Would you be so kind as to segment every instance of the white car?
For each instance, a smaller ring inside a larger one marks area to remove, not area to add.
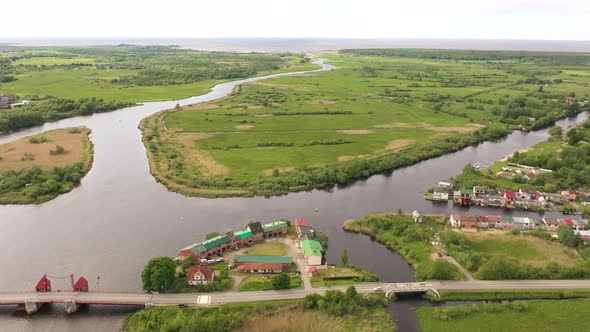
[[[374,287],[373,290],[373,291],[378,292],[379,292],[383,291],[383,287],[379,286],[378,287]]]
[[[217,260],[211,259],[206,262],[209,264],[214,264],[216,261]]]
[[[203,258],[199,261],[202,263],[207,263],[208,260],[205,258]]]
[[[218,262],[223,262],[224,260],[224,258],[222,257],[217,258],[215,261]]]

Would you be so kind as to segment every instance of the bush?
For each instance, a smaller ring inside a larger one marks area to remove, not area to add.
[[[291,279],[289,275],[288,274],[283,272],[271,278],[271,282],[273,289],[279,290],[280,289],[286,289],[290,288]]]
[[[35,144],[39,144],[43,143],[48,142],[48,141],[47,137],[43,136],[39,136],[41,137],[31,137],[29,140],[30,143]]]
[[[54,155],[59,155],[67,153],[67,151],[62,146],[58,145],[57,144],[54,150],[50,150],[50,155],[56,156]]]

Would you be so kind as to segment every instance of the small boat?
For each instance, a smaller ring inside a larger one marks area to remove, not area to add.
[[[479,162],[474,164],[473,163],[473,167],[476,169],[480,169],[481,165]]]

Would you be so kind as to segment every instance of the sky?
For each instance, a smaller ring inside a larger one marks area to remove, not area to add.
[[[364,0],[178,0],[8,0],[1,3],[0,38],[45,37],[131,37],[165,38],[238,37],[344,38],[387,38],[502,39],[579,40],[590,40],[590,0]]]

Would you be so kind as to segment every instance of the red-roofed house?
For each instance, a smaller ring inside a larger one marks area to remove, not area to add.
[[[565,98],[565,100],[568,104],[572,104],[575,100],[575,99],[576,98],[569,96]]]
[[[244,262],[239,264],[237,270],[244,273],[279,273],[283,272],[283,268],[285,267],[285,264],[279,263],[252,262],[251,262]]]
[[[573,190],[565,190],[561,192],[561,194],[563,198],[563,200],[570,201],[575,201],[576,199],[576,192]]]
[[[513,205],[515,201],[516,197],[516,193],[512,191],[505,191],[504,194],[505,204],[509,204]]]
[[[44,275],[39,281],[35,287],[37,293],[38,292],[50,292],[51,290],[51,281]]]
[[[490,228],[503,228],[503,222],[501,216],[484,216],[483,218],[483,222],[486,222]]]
[[[534,172],[531,172],[523,176],[523,179],[529,180],[530,181],[535,180],[537,176]]]
[[[565,224],[569,227],[570,227],[570,228],[574,226],[574,224],[573,220],[569,219],[564,219]]]
[[[189,285],[205,284],[213,282],[215,276],[213,271],[210,267],[198,265],[199,266],[192,266],[187,272],[186,278]]]
[[[88,280],[83,277],[80,277],[76,283],[74,285],[74,291],[77,292],[88,292],[89,288],[88,287]]]
[[[304,219],[298,218],[294,220],[296,228],[298,226],[310,227],[310,224]]]
[[[476,216],[468,215],[450,215],[450,220],[452,227],[460,228],[461,227],[469,227],[471,228],[476,227],[478,220]]]

